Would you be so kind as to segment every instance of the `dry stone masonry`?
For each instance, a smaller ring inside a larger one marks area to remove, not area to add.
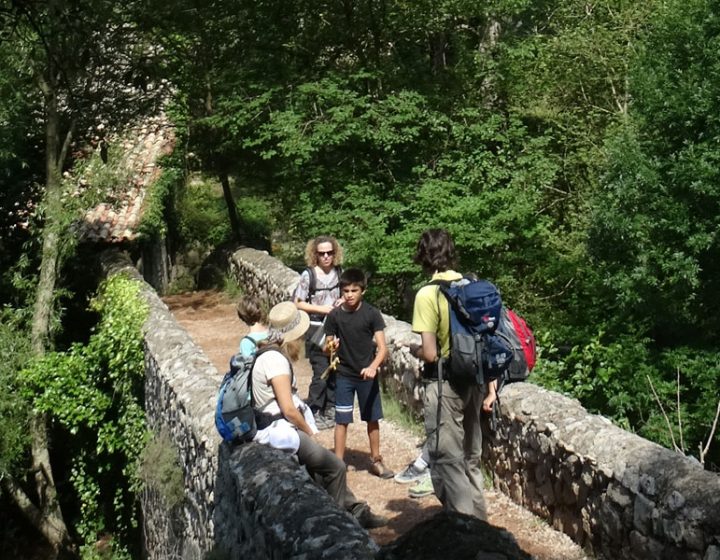
[[[487,434],[484,454],[487,465],[494,472],[495,484],[517,502],[551,522],[553,526],[605,558],[681,558],[691,560],[720,559],[720,476],[702,469],[695,461],[614,426],[605,418],[590,414],[576,401],[527,383],[507,386],[501,398],[502,418],[495,434]]]
[[[144,544],[147,558],[162,560],[173,558],[200,560],[212,552],[219,558],[369,559],[374,557],[377,547],[366,532],[345,512],[336,507],[325,491],[311,482],[307,473],[291,457],[252,442],[234,450],[222,443],[215,430],[213,417],[217,390],[221,376],[186,332],[175,320],[165,305],[127,260],[114,253],[107,253],[103,262],[108,274],[124,273],[137,280],[149,308],[149,316],[145,325],[146,415],[150,429],[157,434],[166,434],[177,451],[177,459],[184,476],[185,497],[179,505],[169,509],[163,496],[163,488],[146,488],[142,496]]]
[[[501,397],[501,417],[495,433],[486,433],[484,460],[493,477],[495,486],[600,557],[610,559],[663,559],[720,560],[720,476],[704,470],[692,460],[618,428],[605,418],[590,414],[576,401],[528,383],[519,383],[505,388]],[[410,355],[405,342],[420,342],[407,323],[385,316],[387,323],[386,335],[390,352],[384,379],[386,387],[418,414],[422,409],[423,390],[418,360]],[[290,297],[299,275],[263,252],[245,248],[234,253],[229,264],[240,283],[272,304]]]
[[[346,512],[340,511],[291,456],[254,443],[232,449],[221,442],[213,423],[216,392],[221,376],[129,261],[116,253],[106,253],[103,263],[107,274],[124,273],[137,280],[151,312],[145,326],[146,412],[149,428],[172,442],[184,479],[184,498],[170,508],[162,488],[146,487],[142,495],[144,543],[148,559],[202,559],[210,553],[223,557],[320,559],[325,558],[406,558],[408,534],[380,550]],[[495,432],[486,434],[484,456],[495,486],[603,559],[655,559],[720,560],[720,478],[689,459],[615,427],[607,419],[587,413],[578,402],[525,382],[506,387],[501,397],[501,416]],[[289,298],[298,280],[298,274],[264,252],[243,248],[230,256],[230,268],[246,291],[263,297],[270,305]],[[417,360],[410,355],[405,343],[419,341],[407,323],[386,316],[390,355],[384,377],[386,387],[418,413],[422,408],[423,390]],[[471,542],[463,532],[474,526],[472,520],[438,518],[431,524],[410,533],[422,550],[431,551],[437,531],[454,533],[447,542]],[[523,558],[494,548],[483,558]]]

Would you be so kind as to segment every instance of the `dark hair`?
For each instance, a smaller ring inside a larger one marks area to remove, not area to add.
[[[348,268],[342,272],[339,281],[339,286],[341,290],[345,287],[352,285],[359,285],[363,291],[367,288],[367,281],[365,273],[360,268]]]
[[[431,273],[436,271],[443,272],[456,267],[456,258],[455,245],[449,232],[444,229],[429,229],[422,233],[417,245],[416,252],[413,259],[415,263],[420,265],[426,273]]]
[[[267,315],[259,298],[255,296],[242,296],[237,304],[236,309],[238,318],[249,326],[259,322],[266,323],[267,321]]]

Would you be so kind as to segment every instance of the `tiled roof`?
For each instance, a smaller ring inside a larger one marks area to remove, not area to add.
[[[143,214],[146,196],[163,170],[156,164],[159,157],[173,151],[175,138],[173,127],[163,115],[144,122],[130,133],[122,143],[122,150],[126,155],[125,164],[130,171],[131,179],[125,188],[121,184],[114,189],[113,200],[101,203],[86,213],[79,229],[81,240],[114,243],[132,240],[138,236],[137,229]]]

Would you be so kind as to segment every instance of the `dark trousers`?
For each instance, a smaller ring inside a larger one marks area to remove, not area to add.
[[[329,365],[329,357],[316,345],[307,340],[305,344],[306,356],[311,364],[313,375],[309,388],[306,402],[313,412],[331,410],[335,407],[335,374],[333,371],[326,380],[321,379],[321,374],[326,370]]]
[[[305,466],[312,478],[325,489],[338,506],[354,514],[359,507],[366,507],[365,502],[359,501],[347,486],[347,471],[345,463],[332,452],[319,444],[304,432],[298,431],[300,443],[297,455],[299,463]]]

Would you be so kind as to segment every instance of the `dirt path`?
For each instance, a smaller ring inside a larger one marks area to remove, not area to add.
[[[369,459],[367,435],[363,424],[356,420],[349,428],[346,458],[348,465],[348,484],[357,497],[367,501],[375,512],[389,517],[392,521],[385,527],[372,530],[370,535],[381,545],[392,541],[418,523],[440,511],[440,504],[434,495],[420,499],[408,498],[408,486],[395,483],[392,479],[382,480],[368,473]],[[240,339],[247,331],[247,327],[237,319],[234,306],[224,295],[216,292],[204,291],[165,297],[165,301],[175,316],[218,369],[218,382],[227,368],[229,358],[237,349]],[[566,536],[552,529],[543,521],[516,505],[501,493],[491,489],[486,492],[490,524],[505,528],[513,534],[521,547],[540,560],[587,560],[585,553]],[[384,420],[381,424],[381,450],[386,466],[398,473],[418,454],[418,439],[407,430]],[[302,360],[294,365],[301,397],[306,395],[311,373],[308,361]],[[316,436],[321,444],[331,450],[333,446],[333,430],[324,430]]]

